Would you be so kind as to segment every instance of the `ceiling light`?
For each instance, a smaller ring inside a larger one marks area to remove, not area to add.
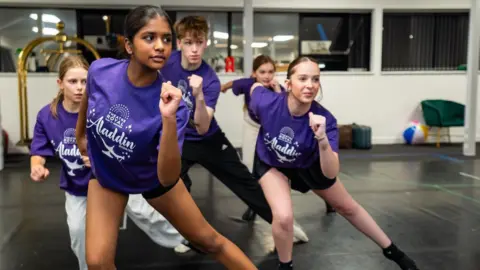
[[[262,48],[267,46],[268,44],[265,42],[252,42],[251,47],[254,48]]]
[[[282,42],[291,40],[295,37],[292,35],[277,35],[273,37],[273,41],[278,42]]]
[[[42,20],[43,22],[52,23],[56,23],[60,22],[60,20],[57,16],[50,14],[42,14]],[[34,13],[33,13],[28,16],[33,20],[38,20],[38,14]]]
[[[228,33],[216,31],[214,31],[213,34],[214,38],[223,39],[228,39],[229,36]]]
[[[54,28],[50,28],[46,27],[45,29],[44,27],[42,31],[43,35],[54,35],[58,34],[58,30]],[[32,27],[32,31],[36,33],[38,33],[38,27]]]
[[[234,44],[232,44],[231,46],[230,44],[230,49],[238,49],[238,46]]]

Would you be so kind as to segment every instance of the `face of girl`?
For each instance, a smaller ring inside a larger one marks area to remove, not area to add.
[[[153,70],[160,70],[164,66],[172,51],[172,33],[168,21],[163,17],[157,16],[157,17],[150,19],[147,24],[136,33],[133,39],[133,46],[126,46],[127,51],[131,54],[133,54],[136,60],[141,64]]]
[[[301,63],[294,67],[294,71],[286,85],[291,89],[291,94],[300,102],[306,104],[313,102],[320,88],[320,70],[317,64],[311,61],[307,61]]]
[[[86,81],[87,77],[87,70],[80,67],[70,68],[65,74],[62,80],[58,79],[58,83],[59,87],[63,92],[64,96],[64,99],[70,101],[74,103],[80,103],[85,90]]]
[[[263,63],[258,69],[254,71],[253,76],[256,80],[256,81],[260,83],[264,86],[266,87],[270,87],[270,83],[273,79],[275,74],[275,69],[272,63]]]

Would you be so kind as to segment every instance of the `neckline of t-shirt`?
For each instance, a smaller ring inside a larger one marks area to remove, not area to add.
[[[158,81],[162,82],[162,77],[160,71],[157,72],[157,77],[150,85],[144,86],[138,87],[140,86],[136,86],[129,80],[128,75],[128,69],[129,61],[126,61],[126,62],[123,68],[122,73],[123,80],[131,87],[135,89],[141,90],[150,88],[156,84],[158,83]]]
[[[283,96],[284,102],[283,102],[286,109],[288,115],[292,118],[296,120],[300,120],[308,116],[308,113],[312,111],[312,107],[313,103],[312,101],[310,108],[309,109],[304,115],[298,116],[293,115],[290,111],[288,105],[288,97],[289,93],[287,92],[281,92],[283,93],[279,93]]]
[[[66,110],[63,104],[63,99],[58,102],[57,110],[58,109],[62,110],[62,112],[68,115],[74,116],[78,116],[79,113],[77,112],[70,112]]]

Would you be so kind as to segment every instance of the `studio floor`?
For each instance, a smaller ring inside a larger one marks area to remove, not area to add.
[[[438,149],[433,146],[375,146],[371,151],[341,150],[341,179],[355,199],[365,207],[393,240],[416,260],[421,270],[440,270],[445,269],[480,270],[480,245],[476,242],[480,237],[480,159],[461,156],[462,146],[458,145],[445,145]],[[55,270],[78,269],[76,259],[71,251],[64,205],[65,195],[58,187],[58,164],[51,165],[51,176],[47,182],[40,184],[33,183],[29,178],[29,167],[28,156],[14,156],[9,158],[0,176],[0,270]],[[295,217],[310,237],[310,242],[294,246],[295,270],[398,270],[395,264],[385,259],[376,245],[356,230],[340,215],[326,216],[324,203],[312,193],[305,194],[293,193]],[[276,256],[268,253],[273,244],[269,226],[258,218],[251,224],[235,221],[246,209],[245,205],[218,181],[201,167],[194,167],[189,174],[194,182],[192,194],[208,221],[220,232],[239,245],[260,269],[275,269]],[[176,255],[173,250],[160,247],[155,244],[129,220],[126,229],[120,232],[116,259],[118,270],[163,269],[204,270],[224,269],[209,257],[193,253]]]

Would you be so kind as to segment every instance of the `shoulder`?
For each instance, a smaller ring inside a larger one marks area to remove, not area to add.
[[[172,52],[167,61],[165,65],[162,69],[162,70],[175,65],[181,64],[181,51],[177,50],[176,50]]]
[[[325,117],[327,122],[332,122],[336,123],[336,121],[337,121],[335,117],[327,108],[316,101],[315,100],[313,104],[312,102],[312,111],[314,114],[321,115]]]
[[[102,58],[92,62],[89,69],[89,76],[96,75],[107,71],[109,72],[118,67],[128,64],[128,60],[126,59],[103,58]]]
[[[205,85],[213,83],[220,83],[220,81],[217,74],[209,64],[203,60],[202,59],[202,63],[199,69],[200,69],[199,75],[202,76],[204,82],[204,86]]]
[[[37,117],[42,119],[46,119],[52,115],[51,110],[51,103],[48,104],[42,107],[39,111],[37,115]],[[60,103],[59,104],[60,106]]]

